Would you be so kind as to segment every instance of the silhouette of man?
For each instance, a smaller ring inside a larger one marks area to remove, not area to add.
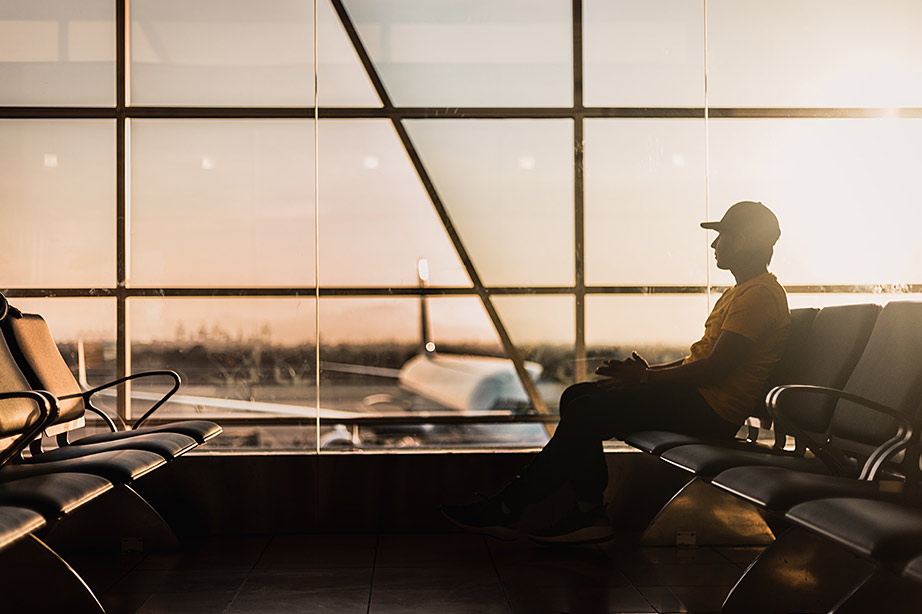
[[[603,494],[609,477],[601,442],[642,430],[665,430],[716,439],[732,438],[760,399],[767,378],[781,356],[788,334],[790,319],[785,292],[768,268],[780,230],[776,216],[760,202],[742,201],[731,206],[719,222],[702,222],[701,227],[719,231],[712,244],[718,268],[731,271],[736,283],[719,298],[706,321],[704,336],[691,346],[687,357],[672,363],[651,366],[636,352],[626,359],[606,361],[595,371],[602,379],[570,386],[560,397],[560,422],[554,435],[532,462],[498,495],[470,505],[443,506],[442,512],[451,522],[464,529],[508,539],[516,537],[522,509],[554,493],[566,481],[572,485],[576,500],[573,509],[552,527],[530,534],[533,539],[550,543],[581,543],[604,540],[613,534],[603,506]]]

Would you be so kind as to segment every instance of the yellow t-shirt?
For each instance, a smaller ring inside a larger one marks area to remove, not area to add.
[[[720,382],[698,388],[701,395],[718,415],[734,424],[742,424],[761,400],[765,382],[782,355],[789,332],[790,316],[785,292],[773,274],[765,273],[725,291],[716,303],[705,324],[704,336],[691,346],[686,363],[706,357],[711,353],[721,333],[726,330],[741,335],[756,343],[753,351]]]

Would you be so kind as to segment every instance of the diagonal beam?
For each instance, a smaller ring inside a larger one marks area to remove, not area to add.
[[[505,352],[512,361],[516,372],[522,383],[534,408],[541,414],[548,414],[549,410],[541,397],[535,384],[525,367],[524,359],[512,341],[480,277],[478,272],[453,223],[451,218],[401,120],[392,116],[391,121],[394,128],[456,251],[471,280],[474,290],[479,297],[499,337]],[[386,111],[394,110],[394,106],[381,78],[374,65],[342,0],[331,0],[332,5],[338,16],[362,64]]]

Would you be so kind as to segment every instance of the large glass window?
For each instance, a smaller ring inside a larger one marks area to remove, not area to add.
[[[345,4],[366,48],[394,103],[401,106],[567,106],[572,104],[572,82],[571,3],[564,0],[516,0],[512,1],[470,0],[463,2],[430,2],[426,0],[394,0],[384,3],[373,0],[345,0]]]
[[[590,375],[597,361],[639,351],[652,361],[678,359],[700,335],[710,305],[733,278],[716,268],[701,220],[718,218],[736,200],[761,200],[776,211],[783,227],[771,269],[787,287],[792,307],[916,298],[922,281],[918,166],[922,165],[922,45],[914,30],[922,11],[913,1],[759,3],[748,0],[576,0],[437,2],[426,0],[154,0],[0,1],[0,210],[3,214],[0,284],[14,303],[45,315],[73,370],[86,384],[150,368],[175,368],[187,382],[164,418],[213,416],[229,433],[210,449],[349,450],[541,445],[563,388]],[[128,417],[148,407],[160,383],[141,382],[101,401]]]
[[[115,124],[109,120],[26,120],[0,120],[0,201],[5,221],[0,226],[4,255],[0,260],[0,277],[8,287],[112,287],[115,275],[115,151]]]
[[[485,283],[492,285],[571,285],[574,278],[573,247],[573,183],[572,122],[565,120],[414,120],[407,123],[412,142],[422,159],[436,189]]]
[[[922,105],[922,43],[915,27],[922,19],[922,4],[909,0],[887,0],[871,3],[855,0],[815,0],[808,2],[789,0],[768,3],[757,0],[712,0],[708,5],[708,83],[710,104],[719,107],[917,107]]]
[[[1,0],[0,8],[0,105],[70,106],[83,105],[111,106],[115,101],[115,3],[110,0],[40,0],[32,3],[15,0]]]

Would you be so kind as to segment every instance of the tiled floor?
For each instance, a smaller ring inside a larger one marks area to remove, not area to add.
[[[437,534],[371,534],[246,537],[215,537],[177,553],[77,558],[72,563],[96,590],[109,613],[261,613],[324,612],[347,613],[498,613],[535,614],[565,612],[718,612],[725,595],[750,561],[758,554],[758,549],[712,549],[639,548],[617,540],[604,545],[557,549],[537,546],[525,540],[507,543],[462,533]]]

